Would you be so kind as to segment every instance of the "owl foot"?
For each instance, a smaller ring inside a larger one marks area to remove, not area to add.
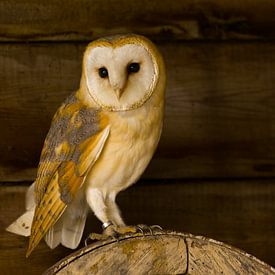
[[[116,233],[117,234],[119,235],[132,234],[136,233],[141,230],[136,226],[128,226],[124,225],[126,226],[118,226],[110,230],[114,230]],[[108,229],[109,228],[105,229],[108,230]]]
[[[104,234],[92,233],[91,232],[85,241],[85,245],[87,246],[88,240],[95,240],[99,241],[106,240],[110,237]]]
[[[123,235],[129,234],[133,234],[139,232],[143,233],[144,234],[142,229],[138,226],[118,226],[111,224],[113,225],[109,225],[106,229],[105,228],[102,234],[94,233],[89,234],[89,235],[85,242],[85,245],[87,245],[87,241],[90,240],[96,240],[100,241],[110,239],[108,238],[113,238],[117,240],[119,240],[119,237]]]
[[[87,246],[88,239],[89,240],[94,240],[101,241],[106,240],[110,238],[113,238],[119,241],[119,237],[127,234],[142,233],[144,237],[148,233],[151,235],[155,235],[156,232],[159,232],[164,230],[159,225],[155,225],[149,226],[144,224],[140,224],[136,226],[117,226],[112,224],[105,228],[102,234],[94,233],[89,234],[88,238],[85,241],[85,245]]]
[[[143,233],[142,229],[140,227],[136,226],[125,226],[127,225],[119,226],[111,225],[104,230],[103,234],[107,235],[108,236],[112,237],[118,240],[119,240],[119,237],[125,235],[129,234],[133,234],[139,232]]]

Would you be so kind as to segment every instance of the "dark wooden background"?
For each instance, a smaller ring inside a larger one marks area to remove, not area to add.
[[[78,88],[81,71],[82,54],[87,43],[97,37],[117,33],[133,32],[145,35],[154,40],[163,54],[167,65],[168,80],[165,127],[158,151],[140,182],[120,195],[118,200],[122,207],[123,213],[129,223],[157,223],[166,228],[199,234],[223,241],[243,249],[270,264],[275,265],[275,125],[275,42],[275,2],[271,0],[177,1],[133,1],[129,0],[95,1],[34,0],[20,1],[0,1],[0,200],[0,222],[1,228],[0,257],[1,273],[38,274],[71,251],[61,248],[51,251],[42,243],[29,260],[24,259],[26,239],[4,232],[4,228],[22,213],[24,206],[24,192],[34,178],[43,141],[49,127],[51,118],[56,109],[66,96]],[[91,216],[86,232],[100,230],[100,224]]]

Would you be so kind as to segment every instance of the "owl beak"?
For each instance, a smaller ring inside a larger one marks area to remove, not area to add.
[[[112,88],[116,95],[118,101],[121,97],[125,89],[126,84],[127,80],[127,79],[123,77],[123,73],[120,73],[120,75],[110,75],[110,83]]]
[[[123,89],[121,88],[117,88],[115,89],[115,93],[116,95],[118,100],[119,100],[123,92]]]

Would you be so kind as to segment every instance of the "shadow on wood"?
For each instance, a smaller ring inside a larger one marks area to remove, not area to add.
[[[112,239],[95,243],[81,249],[65,258],[48,270],[45,274],[132,274],[234,274],[275,274],[275,269],[260,261],[254,257],[244,252],[214,240],[199,236],[194,236],[189,234],[161,231],[163,232],[157,232],[153,235],[145,235],[139,234],[123,236],[119,241]]]

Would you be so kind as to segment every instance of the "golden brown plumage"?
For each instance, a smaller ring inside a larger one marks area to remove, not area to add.
[[[101,119],[98,110],[85,106],[79,101],[75,95],[71,95],[67,100],[60,108],[53,119],[51,127],[44,144],[39,165],[37,178],[35,184],[35,197],[37,206],[35,211],[27,255],[28,256],[50,228],[59,218],[65,210],[67,205],[71,203],[83,183],[88,170],[96,160],[98,155],[102,149],[109,133],[109,128],[105,121]]]
[[[125,35],[100,39],[89,44],[84,55],[80,89],[66,100],[55,114],[41,154],[37,177],[34,184],[29,189],[27,199],[26,213],[17,219],[7,230],[25,236],[30,235],[29,247],[27,253],[27,257],[43,237],[52,249],[60,243],[69,248],[76,248],[80,242],[89,206],[101,222],[109,227],[103,232],[110,235],[116,232],[124,232],[129,229],[125,225],[115,201],[117,194],[138,180],[150,161],[158,143],[162,129],[165,85],[166,80],[164,64],[161,56],[154,45],[147,39],[141,36],[133,35]],[[22,225],[32,222],[31,231]]]

